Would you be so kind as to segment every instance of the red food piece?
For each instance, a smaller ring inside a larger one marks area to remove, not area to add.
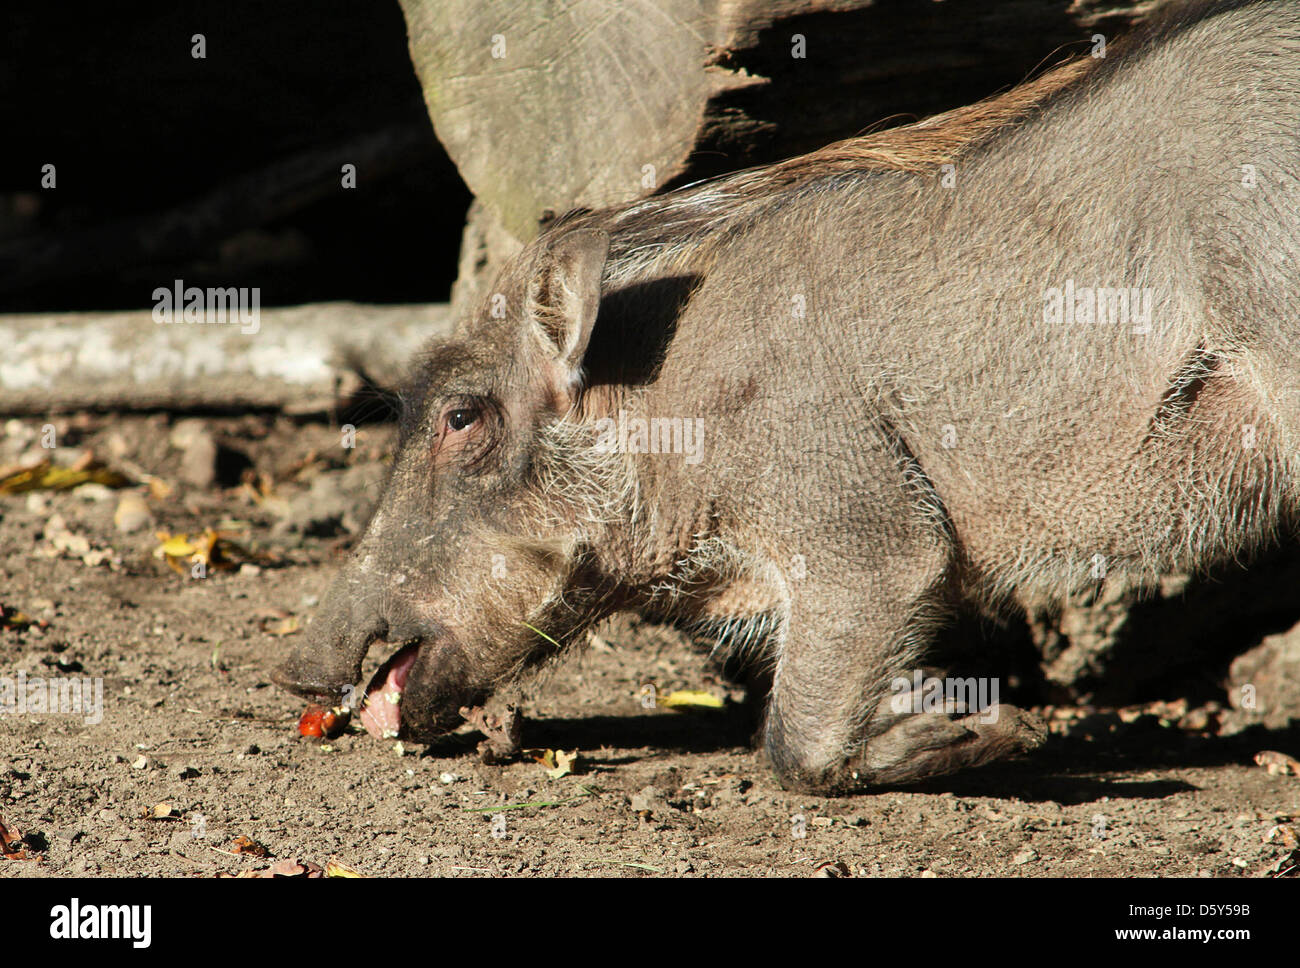
[[[299,719],[298,728],[300,735],[314,737],[322,737],[324,733],[324,719],[327,711],[321,706],[313,704],[307,707]]]
[[[342,706],[329,709],[314,704],[307,707],[299,720],[298,729],[300,735],[314,737],[333,738],[342,734],[350,723],[351,712]]]
[[[336,707],[325,712],[322,717],[321,724],[322,732],[326,738],[333,738],[342,734],[349,724],[351,716],[350,711],[343,707]]]

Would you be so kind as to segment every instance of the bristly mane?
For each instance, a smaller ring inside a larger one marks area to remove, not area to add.
[[[840,141],[814,152],[769,165],[747,169],[692,184],[672,192],[596,211],[579,210],[566,214],[546,228],[546,234],[582,227],[603,227],[611,233],[611,249],[605,272],[605,284],[613,289],[663,273],[685,273],[708,266],[716,242],[747,223],[776,199],[816,181],[843,175],[884,171],[926,172],[953,161],[963,152],[1010,124],[1027,117],[1090,71],[1096,61],[1086,57],[1072,60],[1006,93],[907,125]]]

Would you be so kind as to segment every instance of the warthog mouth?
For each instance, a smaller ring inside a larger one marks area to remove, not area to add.
[[[360,721],[369,734],[375,738],[388,739],[397,738],[401,731],[401,698],[409,675],[418,657],[421,644],[420,640],[415,640],[400,647],[376,672],[367,686],[359,714]]]

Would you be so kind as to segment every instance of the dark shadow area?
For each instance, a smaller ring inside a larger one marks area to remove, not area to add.
[[[962,797],[1017,798],[1027,802],[1052,801],[1068,805],[1111,799],[1159,799],[1196,789],[1194,784],[1178,779],[1136,780],[1107,776],[1146,770],[1195,767],[1250,766],[1255,753],[1267,749],[1300,752],[1300,723],[1279,731],[1257,726],[1228,737],[1193,734],[1141,720],[1120,730],[1119,735],[1087,738],[1052,736],[1044,747],[1023,758],[917,783],[864,791],[866,795],[893,790],[952,794]],[[740,748],[754,749],[754,715],[748,704],[731,704],[715,712],[539,719],[525,722],[522,745],[527,748],[579,748],[595,767],[639,761],[639,755],[601,756],[601,749],[704,754]],[[443,737],[428,745],[426,753],[433,756],[473,756],[481,736],[474,732]]]
[[[622,382],[634,386],[647,385],[655,380],[675,334],[680,314],[701,277],[696,274],[661,278],[628,286],[604,297],[584,360],[590,386]]]
[[[1193,581],[1177,596],[1140,602],[1131,611],[1120,642],[1096,681],[1086,684],[1098,705],[1185,696],[1193,703],[1221,698],[1230,662],[1266,636],[1286,631],[1300,622],[1300,547],[1290,542],[1261,554],[1247,566],[1229,564]],[[1176,641],[1177,648],[1161,647]]]
[[[1017,797],[1028,802],[1053,801],[1068,805],[1095,801],[1103,797],[1156,799],[1195,789],[1194,785],[1178,780],[1137,781],[1107,778],[1106,774],[1127,771],[1194,767],[1251,766],[1254,754],[1265,749],[1300,752],[1300,723],[1283,730],[1269,730],[1259,725],[1227,737],[1192,734],[1139,721],[1117,737],[1082,738],[1053,736],[1040,750],[1018,761],[995,764],[966,773],[897,788],[930,793],[949,792],[959,796]]]
[[[0,60],[0,127],[10,135],[0,165],[0,312],[149,308],[153,289],[179,278],[194,286],[260,287],[263,307],[319,301],[421,302],[447,299],[470,195],[434,135],[406,48],[405,26],[398,3],[337,0],[247,0],[229,4],[146,1],[123,5],[9,3],[0,17],[6,52]],[[356,166],[355,188],[343,187],[344,164]],[[206,57],[193,57],[194,35],[202,33]],[[54,165],[55,187],[42,187],[45,165]]]
[[[783,19],[760,32],[756,45],[719,59],[720,65],[772,80],[770,85],[742,89],[722,96],[720,114],[729,120],[708,132],[681,183],[734,169],[746,152],[748,164],[760,164],[818,149],[833,141],[959,107],[1007,89],[1075,55],[1090,51],[1092,33],[1101,31],[1112,41],[1126,29],[1127,21],[1118,10],[1099,17],[1092,28],[1081,27],[1081,13],[1067,4],[1013,5],[996,0],[972,0],[957,7],[928,0],[901,0],[853,11],[827,11]],[[856,124],[846,131],[844,104],[852,104]],[[793,56],[796,35],[803,36],[803,57]]]
[[[1179,780],[1123,780],[1091,775],[1072,776],[1055,773],[1034,774],[1031,767],[1018,772],[1010,767],[987,767],[968,776],[955,776],[942,783],[943,778],[925,783],[896,789],[927,793],[951,793],[960,797],[1017,798],[1027,803],[1054,802],[1064,805],[1074,805],[1099,801],[1103,798],[1118,800],[1142,799],[1157,800],[1197,790],[1195,785]]]
[[[619,716],[597,716],[568,719],[530,719],[524,722],[522,744],[525,748],[581,749],[585,758],[596,763],[604,762],[598,750],[603,748],[701,754],[749,746],[752,733],[749,714],[739,705],[729,705],[723,709],[711,711]],[[440,737],[428,746],[429,756],[472,755],[482,737],[476,732]],[[634,762],[638,757],[619,756],[619,762]]]
[[[1009,608],[1004,615],[986,615],[970,605],[959,605],[950,624],[941,630],[925,661],[954,675],[999,679],[1002,700],[1020,705],[1069,704],[1120,706],[1184,697],[1192,707],[1210,701],[1224,702],[1229,667],[1233,660],[1267,636],[1282,633],[1300,623],[1300,546],[1290,542],[1264,551],[1248,563],[1228,563],[1190,581],[1175,594],[1153,596],[1131,603],[1107,648],[1090,656],[1090,670],[1067,687],[1048,681],[1043,671],[1054,657],[1050,650],[1039,651],[1023,613]]]

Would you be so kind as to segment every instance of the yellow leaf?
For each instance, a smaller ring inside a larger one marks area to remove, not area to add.
[[[665,696],[657,697],[657,704],[666,708],[688,708],[692,707],[715,708],[721,708],[725,705],[722,700],[703,690],[677,690]]]
[[[192,537],[185,533],[173,535],[164,531],[156,532],[156,536],[162,543],[154,552],[156,557],[163,558],[177,571],[183,573],[180,563],[184,561],[200,561],[205,567],[221,570],[230,570],[238,567],[241,561],[251,558],[248,552],[230,540],[225,532],[207,528],[200,534]]]
[[[11,494],[21,493],[28,490],[33,490],[39,487],[39,481],[50,465],[48,460],[26,468],[7,472],[0,479],[0,493]]]
[[[43,460],[35,465],[5,474],[0,480],[0,494],[15,494],[38,490],[67,490],[89,482],[115,488],[125,486],[130,483],[123,475],[92,462],[85,467],[73,468],[52,466],[48,460]]]
[[[23,630],[37,623],[23,612],[7,608],[0,603],[0,628],[9,628]]]
[[[189,557],[199,552],[199,545],[191,542],[186,534],[182,533],[173,535],[167,532],[161,531],[155,534],[162,543],[155,551],[156,557]]]
[[[331,859],[326,863],[325,876],[328,878],[336,877],[347,878],[363,878],[364,876],[354,869]]]

